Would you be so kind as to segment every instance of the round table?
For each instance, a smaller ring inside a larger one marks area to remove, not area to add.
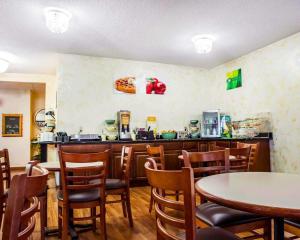
[[[233,160],[237,157],[231,155],[229,155],[229,160]],[[183,161],[184,160],[183,155],[179,155],[178,158],[179,160]]]
[[[283,173],[261,172],[241,172],[239,173],[229,173],[210,176],[203,178],[196,182],[195,187],[197,192],[211,201],[228,207],[274,218],[274,234],[275,240],[284,240],[284,217],[300,219],[300,193],[295,186],[300,182],[300,175]]]

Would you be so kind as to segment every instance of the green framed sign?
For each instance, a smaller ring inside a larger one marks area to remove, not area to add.
[[[225,75],[227,75],[226,85],[226,89],[229,90],[237,88],[242,86],[242,76],[241,69],[238,69],[231,72],[229,72]]]

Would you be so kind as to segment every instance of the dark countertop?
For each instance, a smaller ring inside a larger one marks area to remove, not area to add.
[[[216,141],[220,140],[224,141],[237,140],[272,140],[272,135],[273,134],[270,133],[259,136],[252,138],[220,138],[222,137],[216,138],[198,138],[194,139],[190,138],[184,139],[170,139],[172,140],[165,139],[145,140],[134,140],[136,141],[130,140],[119,140],[111,141],[91,140],[72,141],[68,142],[43,142],[33,141],[32,144],[107,144],[118,143],[125,144],[146,143],[165,142],[196,141]]]

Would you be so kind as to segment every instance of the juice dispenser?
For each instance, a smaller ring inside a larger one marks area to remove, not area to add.
[[[219,137],[221,136],[220,121],[220,114],[219,110],[208,110],[203,112],[202,126],[203,124],[202,131],[202,137]]]
[[[130,111],[124,110],[122,110],[118,112],[118,124],[119,136],[120,140],[131,140],[130,125]]]

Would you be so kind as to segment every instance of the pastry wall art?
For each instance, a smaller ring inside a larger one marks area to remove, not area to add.
[[[114,89],[116,93],[127,94],[136,94],[136,78],[131,76],[126,77],[118,78],[118,79],[114,81]]]
[[[166,84],[162,82],[157,78],[152,78],[146,78],[146,94],[153,94],[164,95],[166,91]]]

